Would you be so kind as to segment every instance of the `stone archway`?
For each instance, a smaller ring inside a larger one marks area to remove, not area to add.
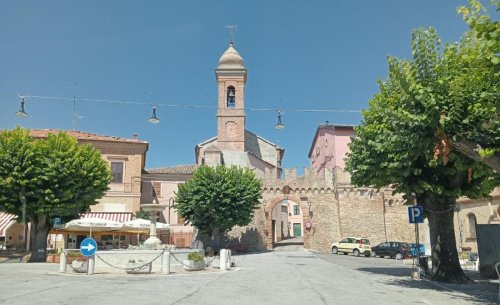
[[[272,211],[284,200],[289,200],[299,205],[302,212],[302,226],[304,229],[303,240],[304,238],[304,247],[307,248],[309,247],[309,243],[310,233],[306,225],[310,219],[309,211],[309,207],[307,204],[307,197],[287,194],[282,194],[271,198],[264,203],[265,215],[266,221],[265,225],[266,239],[266,248],[271,251],[275,245],[273,230],[273,226]]]

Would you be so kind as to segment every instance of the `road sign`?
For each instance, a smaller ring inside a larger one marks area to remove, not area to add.
[[[409,223],[423,223],[423,206],[415,205],[417,206],[412,206],[408,207]]]
[[[55,217],[54,220],[54,228],[60,228],[62,226],[62,222],[60,217]]]
[[[94,255],[97,248],[97,245],[95,240],[91,238],[87,238],[82,241],[80,247],[81,254],[88,257]]]

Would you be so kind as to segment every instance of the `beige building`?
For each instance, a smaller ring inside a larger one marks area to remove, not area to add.
[[[162,222],[170,224],[170,230],[169,235],[159,237],[164,243],[175,244],[177,248],[189,247],[192,243],[194,232],[194,228],[189,225],[185,225],[184,219],[178,215],[175,206],[175,193],[178,189],[178,185],[183,183],[191,178],[196,165],[181,165],[177,166],[160,168],[146,169],[142,177],[142,190],[141,203],[154,203],[166,205],[166,209],[160,214],[158,220]]]
[[[454,221],[455,229],[455,234],[458,248],[465,252],[478,252],[476,229],[476,224],[496,224],[500,225],[500,187],[496,187],[490,195],[492,197],[479,200],[473,200],[466,198],[459,199],[457,203],[458,208],[456,212]]]
[[[112,175],[112,179],[109,185],[109,189],[103,197],[99,199],[97,204],[90,207],[91,211],[81,216],[124,222],[132,219],[134,213],[140,210],[141,188],[141,175],[144,169],[148,143],[138,139],[136,135],[131,139],[109,136],[98,135],[91,133],[76,131],[64,131],[69,135],[73,137],[81,144],[90,144],[101,152],[103,160],[109,163]],[[66,235],[64,238],[60,234],[49,234],[48,248],[78,248],[81,241],[88,236],[85,235],[73,234]],[[124,247],[131,243],[136,243],[135,237],[121,235],[105,235],[101,236],[95,236],[99,246],[110,248]],[[46,138],[49,133],[59,133],[60,130],[45,129],[43,130],[30,130],[30,135],[35,138]]]

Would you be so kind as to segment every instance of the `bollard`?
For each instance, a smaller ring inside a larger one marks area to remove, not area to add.
[[[227,270],[227,250],[223,249],[221,249],[219,255],[220,253],[220,270]]]
[[[232,259],[231,254],[231,250],[227,249],[229,250],[225,250],[227,251],[227,255],[226,266],[229,271],[231,268]]]
[[[61,255],[60,256],[60,261],[59,272],[62,273],[66,272],[67,266],[67,261],[66,252],[62,251]]]
[[[87,275],[92,275],[94,274],[95,262],[95,255],[92,255],[88,257]]]
[[[170,253],[169,251],[165,251],[162,256],[162,266],[161,268],[162,274],[170,274]]]

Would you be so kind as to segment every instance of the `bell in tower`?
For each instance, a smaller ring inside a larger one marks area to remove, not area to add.
[[[234,108],[235,106],[235,89],[233,86],[229,86],[227,90],[227,107],[230,108]]]

